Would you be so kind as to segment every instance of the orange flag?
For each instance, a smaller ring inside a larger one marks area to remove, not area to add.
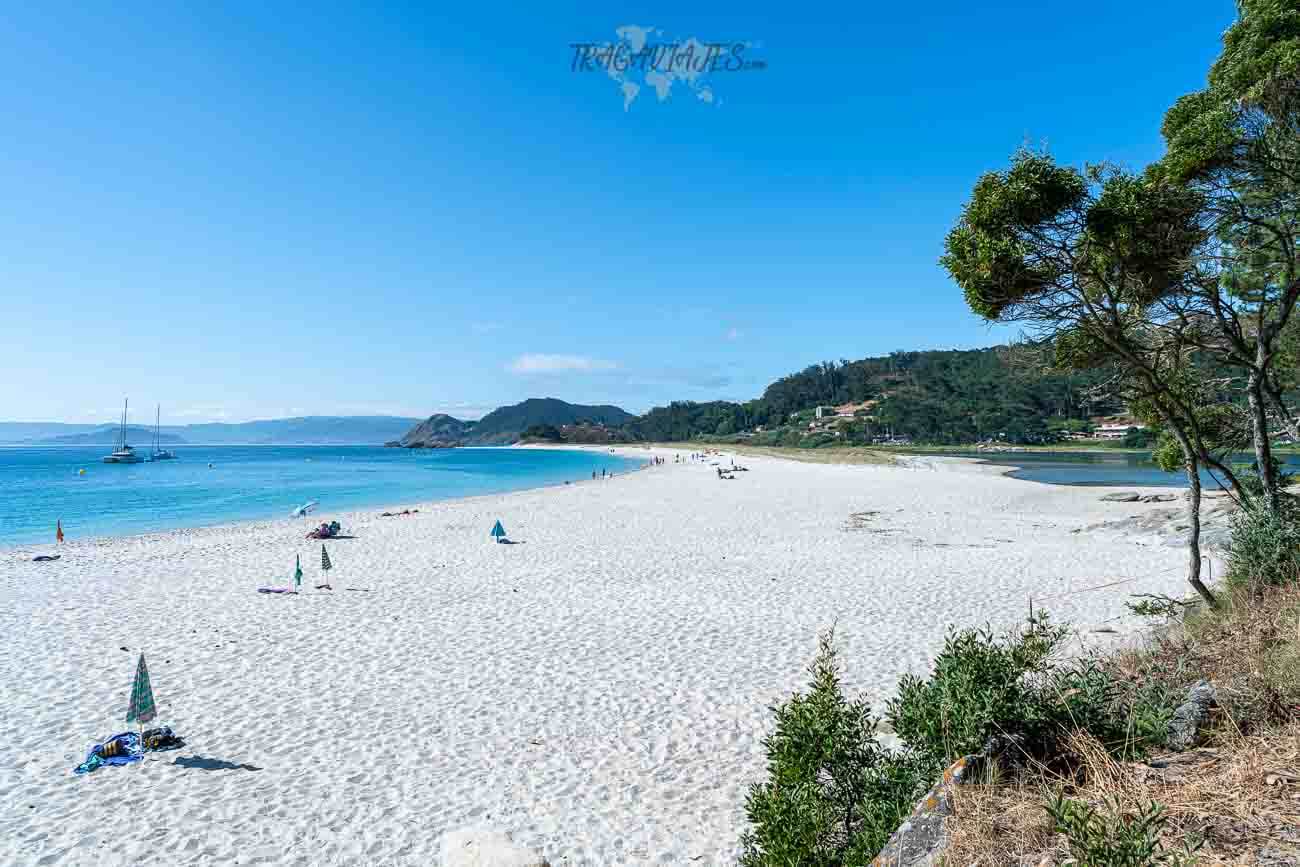
[[[64,535],[63,531],[61,527],[61,520],[56,521],[56,541],[61,544],[64,540]]]

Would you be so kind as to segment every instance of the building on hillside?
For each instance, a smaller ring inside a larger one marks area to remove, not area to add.
[[[1132,421],[1117,421],[1104,423],[1096,426],[1092,435],[1094,439],[1123,439],[1128,433],[1130,429],[1145,429],[1145,425]]]
[[[879,402],[876,400],[868,400],[858,403],[848,403],[835,406],[833,409],[835,416],[841,418],[854,418],[858,412],[869,413]]]

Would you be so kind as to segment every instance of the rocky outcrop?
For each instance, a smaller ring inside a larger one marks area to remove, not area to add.
[[[1101,496],[1099,499],[1104,502],[1137,502],[1141,499],[1141,495],[1137,492],[1115,492]]]
[[[1180,505],[1146,509],[1114,519],[1083,526],[1071,532],[1084,533],[1101,530],[1115,532],[1171,547],[1180,547],[1186,545],[1188,526],[1185,506]],[[1229,497],[1211,496],[1207,492],[1201,513],[1201,548],[1207,553],[1226,553],[1230,541],[1232,519],[1237,509],[1236,505]],[[1177,494],[1157,496],[1172,496],[1175,501],[1181,498]]]
[[[444,833],[441,839],[441,862],[444,867],[549,867],[548,862],[541,856],[529,849],[514,844],[506,833],[483,827],[472,827]]]
[[[1176,709],[1168,725],[1168,745],[1172,750],[1181,751],[1189,749],[1197,745],[1201,729],[1209,722],[1210,709],[1216,702],[1216,690],[1208,681],[1202,680],[1190,688],[1186,701]]]
[[[953,789],[971,779],[985,759],[981,756],[971,755],[960,759],[948,768],[940,779],[916,806],[910,816],[893,834],[885,846],[872,862],[872,867],[929,867],[942,863],[943,852],[949,842],[944,820],[953,813]]]
[[[459,420],[446,414],[435,414],[411,429],[399,440],[385,445],[410,448],[440,448],[453,447],[464,444],[464,440],[476,423]]]

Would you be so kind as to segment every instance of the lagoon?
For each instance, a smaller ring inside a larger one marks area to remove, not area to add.
[[[1181,473],[1166,473],[1153,464],[1149,452],[1107,452],[1092,450],[1088,451],[959,452],[945,451],[945,455],[977,458],[986,463],[999,466],[1016,467],[1008,475],[1014,478],[1057,485],[1170,487],[1186,487],[1186,477]],[[1288,454],[1277,456],[1291,472],[1300,471],[1300,456]],[[1208,490],[1220,487],[1218,481],[1208,473],[1202,472],[1202,483]],[[1240,463],[1251,463],[1254,455],[1241,454],[1235,460]]]

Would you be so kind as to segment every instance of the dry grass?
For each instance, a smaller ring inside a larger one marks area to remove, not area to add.
[[[954,816],[947,821],[951,838],[945,865],[1044,865],[1069,863],[1065,837],[1056,833],[1044,806],[1057,791],[1100,808],[1115,803],[1125,812],[1153,802],[1163,805],[1167,819],[1162,842],[1173,850],[1201,843],[1197,865],[1300,865],[1300,587],[1270,590],[1261,597],[1236,596],[1219,614],[1198,614],[1155,633],[1147,647],[1118,654],[1105,663],[1136,691],[1182,693],[1189,683],[1204,678],[1213,682],[1220,698],[1204,748],[1135,762],[1115,760],[1090,734],[1076,731],[1066,743],[1071,775],[1065,777],[1040,767],[1021,773],[1017,779],[965,786],[954,793]]]
[[[830,447],[810,449],[687,442],[655,444],[660,447],[696,451],[718,451],[731,454],[778,458],[811,463],[834,464],[892,464],[896,461],[893,455],[870,449],[857,447]]]
[[[1065,863],[1069,856],[1064,838],[1055,833],[1044,806],[1057,790],[1096,806],[1117,803],[1126,811],[1154,802],[1163,805],[1168,818],[1163,843],[1174,850],[1201,844],[1198,865],[1255,865],[1300,863],[1300,724],[1294,723],[1252,736],[1230,738],[1212,747],[1158,758],[1142,763],[1114,761],[1088,734],[1076,734],[1070,746],[1079,754],[1081,782],[1043,774],[1006,785],[971,785],[955,792],[954,815],[949,821],[951,844],[945,855],[945,865],[1035,865]]]
[[[1221,726],[1243,735],[1261,726],[1271,726],[1300,714],[1300,586],[1270,589],[1255,599],[1242,590],[1224,595],[1225,609],[1217,613],[1196,613],[1153,634],[1147,646],[1116,655],[1109,661],[1121,679],[1136,687],[1158,685],[1177,692],[1196,679],[1211,680],[1218,693]]]

